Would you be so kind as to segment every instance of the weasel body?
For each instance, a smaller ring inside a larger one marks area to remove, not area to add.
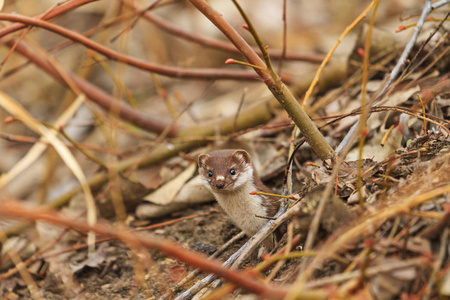
[[[198,159],[199,171],[202,180],[204,184],[213,194],[221,206],[230,217],[236,225],[248,235],[251,236],[258,232],[267,222],[268,220],[257,216],[272,217],[278,211],[280,204],[279,200],[274,197],[259,195],[250,195],[250,191],[272,192],[261,181],[252,162],[250,155],[244,150],[218,150],[210,153],[200,155]]]

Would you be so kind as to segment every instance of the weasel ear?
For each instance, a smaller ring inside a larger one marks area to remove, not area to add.
[[[233,158],[239,161],[239,162],[243,162],[242,161],[248,164],[251,163],[251,158],[248,152],[244,150],[236,150],[233,154]]]
[[[208,158],[209,158],[211,157],[207,154],[201,154],[200,156],[199,154],[198,160],[198,164],[199,168],[203,168],[205,165]]]

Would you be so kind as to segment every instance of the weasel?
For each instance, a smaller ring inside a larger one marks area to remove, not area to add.
[[[250,191],[259,191],[271,193],[271,190],[262,183],[253,164],[249,153],[244,150],[219,150],[206,154],[202,154],[198,158],[199,173],[204,184],[213,194],[220,205],[231,218],[234,223],[249,236],[252,236],[260,230],[269,220],[257,216],[273,217],[279,209],[280,203],[279,198],[260,195],[250,195]],[[265,241],[264,245],[269,246],[271,241]]]

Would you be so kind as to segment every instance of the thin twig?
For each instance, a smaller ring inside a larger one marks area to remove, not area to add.
[[[420,194],[415,194],[400,200],[390,205],[388,209],[380,209],[369,216],[363,216],[344,232],[336,234],[333,239],[329,240],[322,247],[327,251],[321,251],[313,260],[306,270],[302,272],[288,293],[287,299],[293,299],[297,291],[304,288],[307,280],[315,269],[320,267],[323,262],[332,255],[339,252],[344,248],[346,244],[358,237],[369,228],[377,228],[385,221],[410,211],[419,205],[440,195],[450,192],[450,185],[446,184],[445,179],[438,177],[439,181],[433,182],[433,185],[427,186],[425,190],[422,190]],[[441,157],[441,161],[448,161],[449,155],[447,154]],[[406,189],[409,187],[405,186],[402,188]],[[395,198],[396,195],[391,196]]]
[[[32,208],[21,204],[9,202],[2,202],[0,205],[0,215],[11,218],[23,218],[32,221],[40,220],[83,232],[94,232],[99,235],[103,235],[110,236],[122,242],[132,248],[136,248],[140,249],[144,247],[148,249],[155,249],[193,266],[198,267],[205,271],[215,273],[236,284],[246,289],[268,298],[275,299],[280,299],[284,297],[286,292],[285,289],[274,286],[251,277],[242,272],[224,267],[217,261],[208,259],[204,256],[194,251],[182,248],[170,241],[161,239],[156,237],[149,238],[145,238],[127,230],[122,230],[110,225],[105,221],[94,226],[90,226],[83,222],[79,222],[50,210],[36,207]]]
[[[442,264],[444,263],[448,247],[448,241],[449,231],[450,231],[448,227],[447,227],[442,230],[442,232],[440,242],[440,247],[439,252],[436,259],[433,264],[433,268],[431,273],[425,294],[422,299],[426,300],[430,299],[431,295],[431,294],[435,289],[434,287],[439,284],[438,283],[438,278],[437,280],[438,273],[441,268]]]
[[[305,94],[303,102],[302,107],[305,107],[307,102],[309,99],[315,86],[318,81],[323,69],[330,59],[332,55],[340,43],[343,38],[364,18],[365,18],[365,14],[370,10],[374,3],[374,1],[372,1],[362,13],[348,26],[346,28],[339,38],[327,54],[327,55],[322,62],[317,71],[314,78],[307,91]]]
[[[395,263],[390,262],[388,263],[376,266],[370,267],[366,270],[366,276],[370,276],[370,277],[378,275],[381,273],[390,273],[396,270],[399,270],[409,268],[420,265],[427,261],[422,257],[412,259],[403,261],[399,261]],[[361,270],[356,270],[351,272],[338,274],[313,281],[309,282],[305,284],[305,288],[311,289],[332,284],[337,284],[351,280],[360,276]]]
[[[366,41],[365,40],[363,63],[362,83],[361,90],[361,118],[359,134],[359,143],[357,167],[358,176],[357,185],[357,189],[359,200],[359,204],[363,210],[364,205],[363,190],[362,192],[363,182],[362,178],[363,166],[363,158],[365,138],[366,123],[368,112],[366,105],[367,91],[367,85],[369,74],[370,51],[372,39],[372,34],[375,23],[375,19],[379,4],[381,0],[372,0],[373,8],[369,26],[367,30]]]
[[[196,43],[203,46],[233,53],[241,53],[233,44],[219,40],[212,39],[204,37],[204,36],[188,32],[157,16],[148,12],[144,12],[143,17],[150,22],[167,32],[183,39]],[[315,63],[319,63],[323,61],[323,56],[318,54],[299,54],[290,52],[284,53],[284,50],[274,49],[270,51],[273,59],[282,59],[304,61]],[[121,0],[125,5],[138,12],[139,10],[133,1]],[[261,51],[255,47],[254,50],[258,55],[262,55]]]
[[[422,12],[421,16],[415,27],[414,32],[411,38],[407,44],[395,67],[392,70],[385,80],[382,86],[368,105],[371,106],[375,104],[381,100],[385,95],[398,75],[405,63],[417,39],[419,34],[422,29],[428,15],[431,11],[431,0],[426,0]],[[351,142],[353,136],[355,135],[360,123],[361,118],[359,118],[357,122],[353,125],[349,131],[336,149],[337,154],[341,153],[347,144]],[[371,116],[369,114],[367,117]]]
[[[290,208],[291,213],[287,214],[283,206],[274,217],[278,219],[274,220],[269,220],[266,225],[262,228],[251,238],[237,251],[231,256],[227,260],[223,265],[226,266],[230,266],[237,269],[240,265],[256,247],[261,242],[278,226],[282,224],[285,221],[291,218],[296,212],[295,208]],[[193,286],[189,289],[178,296],[175,300],[180,300],[189,299],[193,297],[199,291],[205,287],[216,279],[216,275],[208,275],[208,276],[199,281]]]
[[[119,61],[146,71],[154,72],[161,75],[178,78],[205,79],[254,79],[255,77],[254,73],[248,72],[237,73],[233,70],[219,69],[186,69],[168,66],[155,63],[150,63],[141,59],[128,56],[117,52],[90,39],[76,32],[46,21],[23,16],[3,13],[0,13],[0,20],[6,20],[16,22],[20,22],[25,24],[43,28],[58,34],[81,44],[99,53],[112,60]],[[0,38],[6,34],[0,32]]]
[[[281,56],[279,60],[278,69],[278,74],[281,74],[282,72],[283,60],[286,58],[287,46],[287,0],[283,0],[283,12],[282,16],[283,26],[283,44],[282,49]],[[273,54],[272,50],[272,57],[274,57]]]
[[[222,245],[217,251],[212,254],[209,258],[215,258],[219,256],[221,254],[233,244],[239,240],[245,237],[245,233],[241,231],[241,232]],[[195,270],[188,274],[184,279],[177,283],[178,286],[182,286],[184,285],[199,273],[199,269],[195,269]]]
[[[249,63],[256,66],[254,70],[263,81],[274,96],[292,118],[303,134],[314,151],[323,161],[335,155],[334,151],[324,137],[315,124],[311,120],[292,93],[282,81],[272,68],[269,68],[269,64],[268,55],[265,55],[266,65],[252,48],[243,38],[223,17],[219,12],[214,9],[204,0],[189,0],[192,4],[210,20],[239,50]],[[250,22],[248,25],[255,39],[259,40]],[[263,46],[261,41],[258,42],[259,47]]]

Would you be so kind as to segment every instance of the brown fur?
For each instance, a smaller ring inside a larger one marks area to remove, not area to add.
[[[271,190],[262,183],[252,162],[250,155],[244,150],[218,150],[210,153],[200,155],[198,159],[199,171],[203,182],[212,192],[219,203],[230,216],[237,225],[249,235],[255,234],[267,221],[261,218],[254,217],[260,215],[271,217],[275,215],[278,210],[280,205],[280,201],[277,197],[273,197],[261,195],[249,195],[250,191],[255,190],[263,192],[271,193]],[[281,234],[277,234],[278,239]]]

